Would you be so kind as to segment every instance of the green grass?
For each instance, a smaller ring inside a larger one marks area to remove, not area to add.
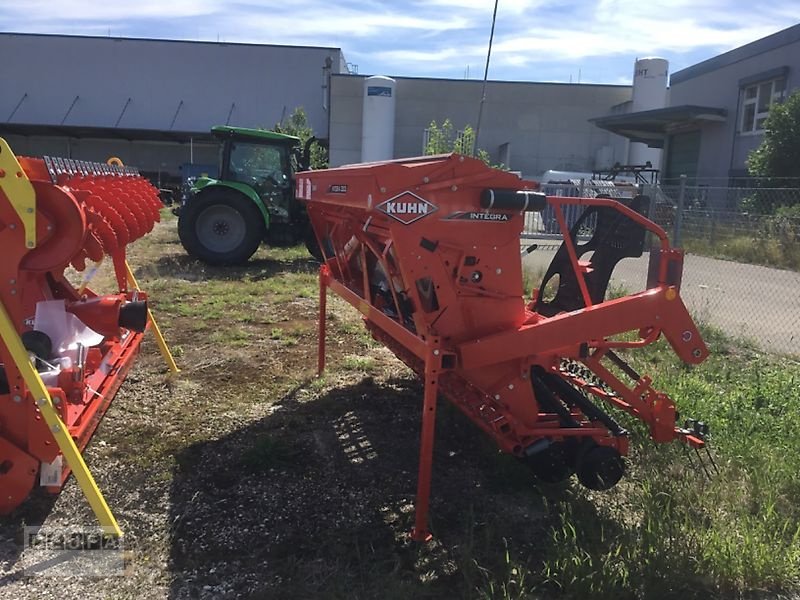
[[[700,255],[754,264],[794,270],[800,270],[800,243],[786,241],[768,237],[738,234],[731,236],[721,236],[713,241],[708,237],[688,237],[683,240],[683,245],[687,252]]]
[[[800,362],[766,354],[745,340],[733,339],[715,328],[702,326],[703,335],[711,351],[710,359],[697,367],[684,366],[664,341],[627,355],[634,368],[653,377],[655,386],[671,395],[682,415],[707,421],[711,427],[710,449],[720,472],[715,473],[705,452],[701,453],[712,476],[707,477],[694,453],[678,442],[663,445],[652,442],[644,425],[627,415],[616,415],[633,434],[627,476],[617,487],[605,493],[591,492],[574,483],[540,490],[552,520],[536,553],[517,540],[510,542],[481,514],[458,563],[465,589],[459,596],[492,599],[555,597],[572,598],[794,598],[800,591],[800,380]],[[516,493],[536,502],[514,462],[495,454],[486,484],[498,494]],[[611,286],[607,298],[625,296],[626,290]],[[526,293],[539,274],[526,273]]]
[[[235,282],[219,280],[192,282],[169,279],[159,279],[149,282],[148,291],[153,299],[152,304],[158,310],[179,316],[207,320],[231,318],[239,322],[252,323],[263,323],[268,312],[253,308],[267,304],[267,291],[262,282],[243,280]],[[273,302],[283,302],[291,298],[291,288],[287,285],[280,289],[280,297]]]
[[[341,368],[350,371],[372,372],[378,367],[377,362],[374,358],[368,356],[348,355],[343,360],[341,364]]]
[[[296,273],[288,272],[282,274],[278,277],[272,277],[258,282],[258,287],[263,293],[267,293],[272,295],[274,301],[281,302],[289,301],[298,298],[310,299],[317,298],[319,291],[319,285],[315,275],[307,273]]]
[[[503,539],[504,551],[500,563],[492,570],[482,567],[476,562],[474,570],[478,575],[480,582],[476,587],[477,597],[483,600],[523,600],[532,596],[536,588],[534,575],[521,563],[513,559],[507,541]]]
[[[720,472],[716,473],[702,452],[712,478],[707,477],[693,453],[679,443],[657,444],[650,440],[646,428],[633,418],[615,414],[633,434],[627,477],[609,492],[591,492],[574,483],[541,487],[538,493],[527,488],[517,463],[505,455],[493,455],[487,485],[496,494],[518,494],[520,505],[531,507],[542,501],[549,520],[535,550],[518,538],[507,540],[501,529],[502,515],[476,514],[476,524],[458,564],[467,591],[459,596],[489,599],[558,598],[794,598],[800,590],[800,446],[800,362],[768,355],[729,338],[716,329],[701,328],[712,353],[706,363],[693,367],[682,364],[664,341],[626,356],[638,371],[652,375],[656,386],[670,394],[683,415],[704,420],[711,425],[710,447]]]
[[[240,347],[248,345],[252,340],[253,335],[249,332],[239,327],[225,327],[212,332],[208,337],[208,340],[216,344],[234,347]]]
[[[337,322],[336,326],[341,334],[356,338],[365,348],[378,347],[379,343],[374,340],[364,324],[361,318],[344,321],[337,319],[331,318],[331,322]],[[335,313],[332,317],[336,317]]]
[[[686,415],[704,419],[712,426],[711,447],[721,471],[709,480],[699,468],[694,469],[680,444],[657,445],[649,441],[641,425],[627,423],[636,432],[629,475],[618,487],[605,494],[592,493],[576,486],[554,504],[560,516],[550,535],[551,544],[539,570],[529,562],[527,581],[536,581],[571,598],[639,597],[734,598],[762,592],[767,598],[798,591],[800,584],[800,477],[796,456],[800,456],[800,364],[738,349],[716,333],[711,336],[712,356],[705,364],[692,368],[682,365],[662,343],[633,361],[638,369],[647,369]],[[509,597],[496,593],[496,580],[492,597]]]

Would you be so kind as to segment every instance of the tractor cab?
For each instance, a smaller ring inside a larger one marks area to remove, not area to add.
[[[221,141],[220,156],[220,180],[243,184],[253,189],[268,209],[272,223],[289,223],[292,200],[292,164],[301,140],[293,136],[268,131],[226,126],[212,127],[212,134]]]

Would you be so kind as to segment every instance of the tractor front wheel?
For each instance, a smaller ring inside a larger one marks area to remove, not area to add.
[[[307,224],[304,236],[304,242],[307,249],[312,256],[319,262],[323,262],[324,256],[318,243],[313,229],[310,224]]]
[[[198,194],[181,209],[178,224],[178,232],[182,244],[189,254],[208,264],[217,266],[241,264],[246,262],[256,251],[264,238],[266,229],[263,216],[256,205],[249,199],[234,190],[210,189]]]

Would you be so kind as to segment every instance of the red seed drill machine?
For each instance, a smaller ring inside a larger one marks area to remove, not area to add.
[[[102,525],[112,534],[121,534],[81,455],[133,363],[148,324],[153,328],[171,370],[178,371],[147,307],[147,295],[139,290],[126,259],[126,246],[149,232],[160,217],[157,190],[132,168],[64,159],[15,157],[5,140],[0,138],[0,415],[0,515],[9,514],[24,501],[37,484],[56,494],[72,471]],[[106,257],[112,259],[118,293],[99,295],[82,284],[76,288],[64,275],[68,265],[85,272],[89,260],[96,266]]]
[[[319,370],[324,370],[326,294],[328,287],[359,310],[372,335],[419,375],[425,383],[414,540],[430,538],[427,526],[437,394],[441,393],[498,443],[499,448],[525,462],[541,480],[555,482],[576,474],[580,482],[591,489],[606,490],[617,483],[625,471],[622,457],[628,452],[628,433],[602,406],[609,405],[643,420],[655,442],[681,441],[696,449],[704,447],[707,426],[694,420],[677,427],[675,404],[614,352],[621,347],[630,350],[654,343],[662,334],[683,362],[700,364],[709,353],[679,294],[683,254],[670,246],[665,231],[645,217],[647,198],[640,196],[626,204],[607,198],[548,197],[536,191],[537,184],[486,166],[476,159],[453,154],[347,166],[298,174],[296,196],[305,203],[325,259],[320,271]],[[546,210],[554,214],[564,238],[540,286],[528,303],[524,300],[520,237],[526,212]],[[646,289],[615,299],[606,299],[606,290],[614,267],[622,258],[642,256],[647,231],[659,242],[651,251]],[[584,207],[582,214],[570,228],[564,216],[569,205]],[[557,291],[548,297],[540,291],[552,287]]]

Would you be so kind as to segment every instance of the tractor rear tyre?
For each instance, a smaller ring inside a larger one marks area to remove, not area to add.
[[[219,266],[243,264],[255,253],[265,236],[266,230],[264,218],[257,206],[251,200],[235,190],[218,188],[204,191],[199,193],[181,209],[178,224],[178,232],[182,244],[189,254],[210,265]]]
[[[323,262],[324,258],[323,254],[319,245],[313,229],[310,224],[308,224],[304,236],[304,242],[307,249],[312,256],[319,262]]]

